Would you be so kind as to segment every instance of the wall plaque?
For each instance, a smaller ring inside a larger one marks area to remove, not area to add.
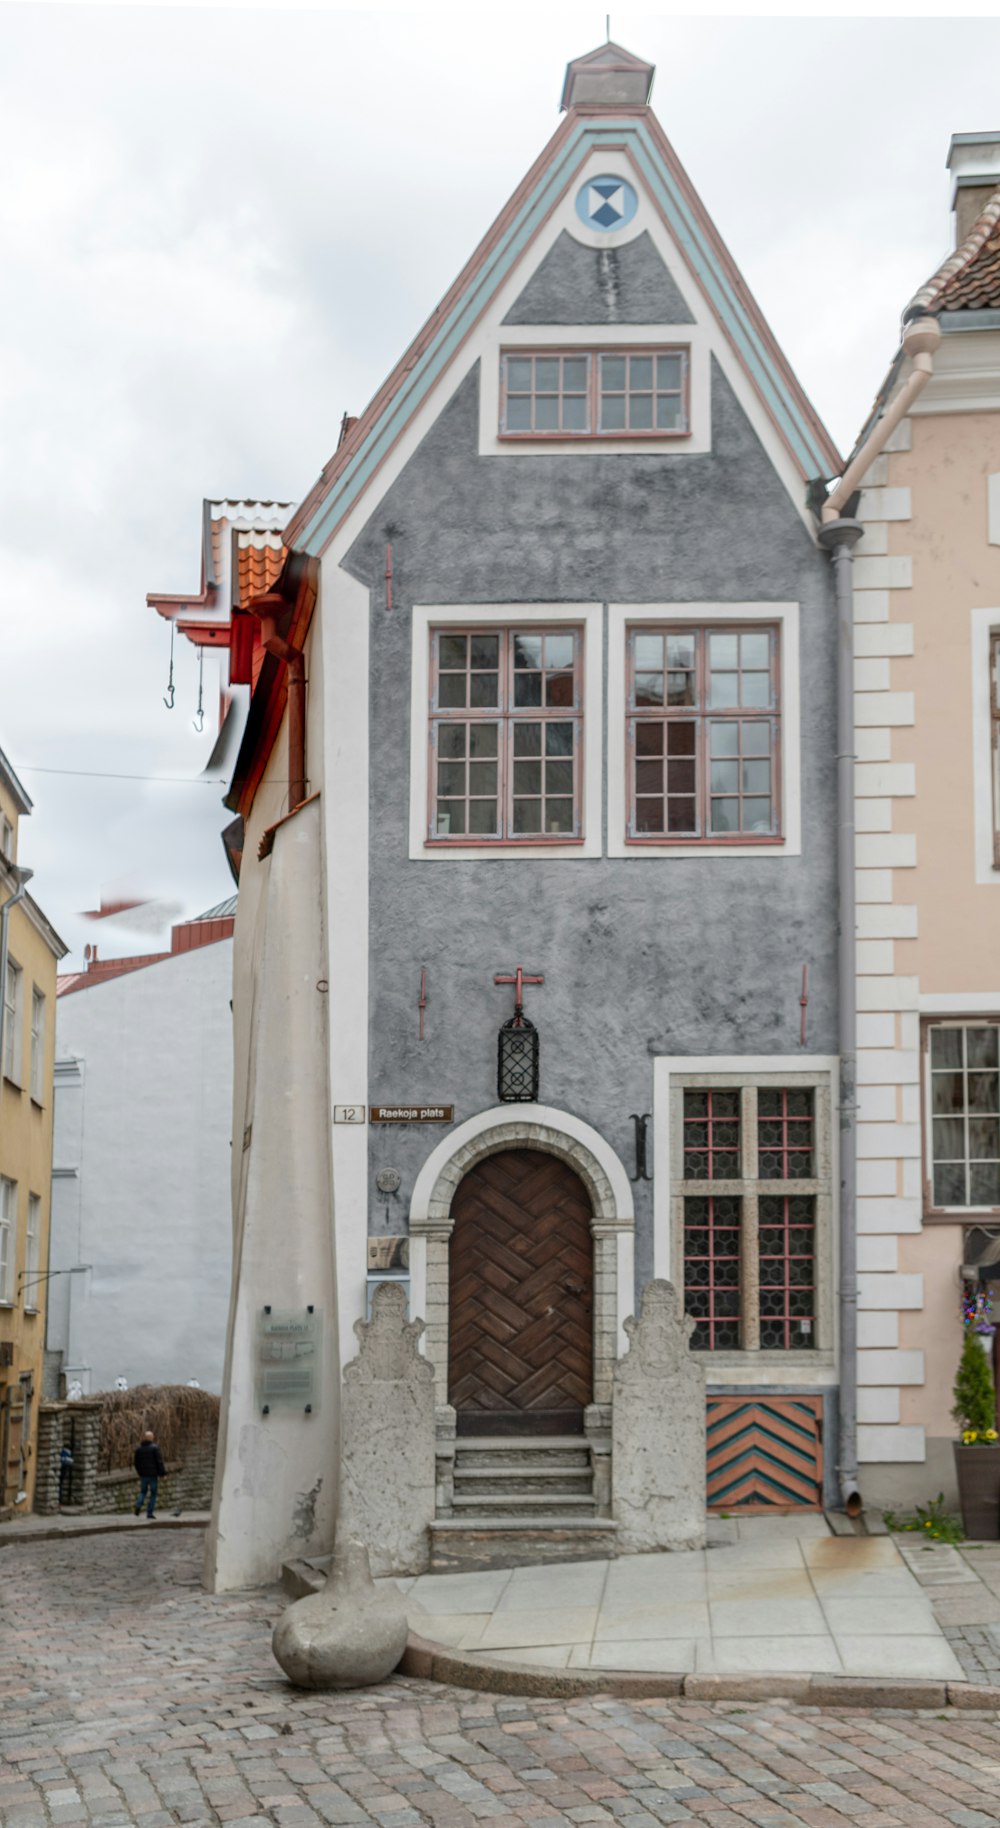
[[[322,1316],[314,1309],[285,1310],[264,1308],[258,1315],[256,1350],[256,1378],[258,1402],[261,1408],[272,1412],[277,1408],[318,1409],[320,1393],[320,1351]]]
[[[375,1123],[451,1123],[454,1119],[454,1107],[450,1105],[372,1105],[370,1109],[370,1122]]]

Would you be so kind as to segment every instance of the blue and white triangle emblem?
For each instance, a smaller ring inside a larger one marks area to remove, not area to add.
[[[576,205],[578,215],[588,228],[609,232],[626,226],[636,214],[638,203],[637,193],[627,181],[612,175],[603,175],[590,180],[582,186],[577,196]]]

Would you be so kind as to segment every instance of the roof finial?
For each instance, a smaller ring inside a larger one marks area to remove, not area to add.
[[[606,14],[606,42],[610,44],[610,14]]]

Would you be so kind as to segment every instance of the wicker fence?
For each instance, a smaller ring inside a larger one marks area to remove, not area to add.
[[[145,1429],[153,1428],[168,1471],[158,1493],[158,1505],[164,1512],[206,1510],[211,1507],[219,1413],[219,1396],[185,1386],[143,1386],[124,1392],[101,1392],[79,1402],[42,1403],[38,1421],[35,1511],[45,1515],[62,1509],[90,1513],[126,1511],[134,1505],[139,1492],[132,1457]],[[69,1446],[74,1464],[60,1491],[61,1449]]]

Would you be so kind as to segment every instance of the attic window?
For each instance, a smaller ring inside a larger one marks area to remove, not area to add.
[[[501,354],[499,437],[506,439],[661,439],[689,435],[689,350],[684,346],[640,348],[509,350]]]

